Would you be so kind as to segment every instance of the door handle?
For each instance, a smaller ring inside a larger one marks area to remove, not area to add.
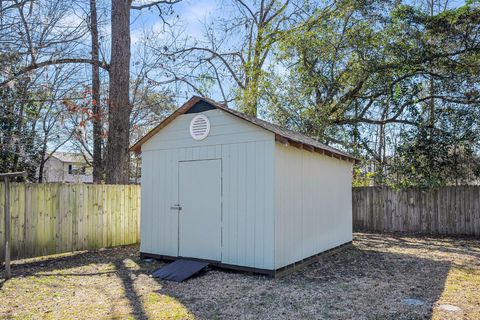
[[[178,210],[178,211],[182,210],[182,208],[179,204],[175,204],[169,208],[172,210]]]

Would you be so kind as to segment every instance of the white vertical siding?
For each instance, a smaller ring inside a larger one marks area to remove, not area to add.
[[[352,240],[351,184],[352,174],[352,167],[350,163],[304,150],[276,143],[275,149],[275,268],[277,269]]]
[[[202,113],[208,116],[211,124],[210,135],[203,141],[194,141],[189,134],[189,122],[197,114],[187,114],[180,116],[142,146],[142,193],[141,252],[173,256],[178,255],[178,213],[169,207],[178,202],[178,162],[186,160],[222,159],[222,263],[266,269],[274,269],[274,229],[273,206],[274,156],[275,150],[274,134],[219,110],[213,110]]]
[[[229,264],[269,269],[273,269],[273,166],[274,142],[273,141],[263,141],[233,144],[222,146],[223,174],[223,213],[222,262]]]
[[[169,207],[178,202],[178,180],[174,178],[174,174],[171,168],[177,154],[163,150],[159,151],[152,151],[142,158],[142,170],[144,173],[142,177],[141,202],[141,251],[175,256],[178,252],[178,239],[177,235],[178,227],[178,216]]]
[[[274,134],[220,110],[202,112],[211,120],[211,132],[205,140],[195,141],[189,136],[189,122],[197,114],[186,114],[178,117],[142,146],[142,197],[141,252],[173,256],[178,255],[178,212],[170,209],[178,200],[178,162],[187,160],[222,159],[222,263],[265,269],[276,269],[352,240],[351,197],[351,164],[343,161],[292,147],[287,147],[275,142]]]

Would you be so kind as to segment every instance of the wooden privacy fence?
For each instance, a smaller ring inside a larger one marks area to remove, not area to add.
[[[139,243],[140,195],[140,187],[136,185],[109,185],[63,184],[58,183],[41,184],[10,183],[11,197],[10,203],[11,213],[11,247],[12,259],[26,258],[73,251]],[[4,183],[0,187],[0,261],[4,260]]]
[[[355,231],[387,231],[416,232],[432,234],[463,235],[471,235],[480,236],[480,186],[450,186],[426,191],[413,188],[404,190],[395,190],[385,187],[365,187],[353,188],[353,227]]]

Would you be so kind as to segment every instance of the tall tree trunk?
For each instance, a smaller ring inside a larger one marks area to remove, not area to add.
[[[112,8],[111,15],[111,52],[110,75],[109,105],[108,116],[108,139],[105,168],[106,174],[106,182],[112,184],[125,184],[129,182],[129,156],[128,152],[129,142],[129,119],[131,111],[131,107],[129,101],[129,75],[130,53],[130,12],[131,0],[112,0],[111,4]]]
[[[429,79],[429,89],[431,98],[429,102],[429,121],[428,123],[430,131],[430,139],[433,139],[433,131],[435,124],[435,99],[434,97],[435,91],[433,74],[434,70],[433,66],[433,62],[430,62],[429,65],[430,76]],[[429,11],[430,17],[434,17],[434,7],[435,3],[434,0],[429,1]],[[435,39],[431,39],[432,42]]]
[[[261,59],[260,55],[263,54],[262,48],[263,38],[263,26],[260,25],[258,28],[258,34],[254,42],[254,46],[253,51],[251,54],[251,61],[247,61],[246,74],[245,88],[243,94],[243,99],[241,109],[241,111],[249,115],[256,117],[258,112],[259,89],[261,77],[262,67]]]
[[[100,100],[100,87],[99,62],[99,49],[98,28],[98,24],[96,4],[96,0],[90,0],[90,28],[91,32],[92,58],[92,100],[93,108],[92,106],[93,116],[93,183],[99,183],[102,181],[103,173],[102,140],[102,118]]]
[[[43,144],[40,157],[41,157],[40,165],[39,166],[38,179],[38,183],[43,183],[44,181],[44,170],[45,164],[47,160],[46,158],[47,150],[47,144],[45,140],[43,143]]]
[[[376,179],[375,183],[378,187],[379,186],[383,185],[384,181],[384,158],[385,132],[385,124],[381,123],[379,129],[379,137],[378,158],[378,165],[376,175]]]
[[[19,96],[23,99],[20,102],[20,108],[19,112],[15,116],[18,120],[16,126],[16,132],[14,133],[19,140],[24,134],[24,129],[25,107],[25,101],[27,101],[28,97],[27,89],[27,85],[22,86],[21,95]],[[12,170],[14,172],[20,171],[21,169],[19,165],[20,160],[19,155],[21,151],[20,147],[22,143],[19,141],[14,142],[14,147],[11,149],[14,150],[14,157],[13,161]]]
[[[360,138],[360,134],[357,121],[354,122],[353,133],[353,155],[358,158],[360,157],[359,146]],[[354,107],[355,113],[355,119],[358,119],[359,117],[359,111],[358,102],[354,102],[355,108]]]
[[[377,153],[378,153],[377,165],[375,177],[375,185],[380,186],[385,185],[386,175],[386,131],[386,124],[382,122],[379,126],[378,140],[379,144],[378,145],[378,149]],[[384,109],[382,113],[381,120],[384,121],[387,119],[389,110],[389,104],[387,102],[384,106]]]

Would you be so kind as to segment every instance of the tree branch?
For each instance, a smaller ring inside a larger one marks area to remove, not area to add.
[[[71,64],[91,64],[95,63],[95,62],[90,59],[78,58],[65,58],[63,59],[58,59],[43,61],[38,63],[34,63],[26,67],[15,73],[10,77],[0,83],[0,87],[5,85],[11,81],[15,80],[18,77],[31,71],[48,66],[52,65]],[[98,61],[100,67],[109,72],[109,65],[105,62]]]
[[[239,56],[239,52],[225,53],[219,53],[213,50],[208,48],[198,47],[190,47],[192,48],[183,49],[166,55],[169,56],[174,56],[178,54],[183,53],[195,51],[204,51],[209,53],[213,55],[212,56],[217,58],[221,60],[232,76],[237,84],[240,88],[244,89],[244,85],[228,62],[224,57],[225,56]]]
[[[144,9],[158,6],[164,4],[169,5],[173,4],[178,3],[183,0],[163,0],[159,1],[153,1],[153,2],[141,5],[133,5],[132,4],[131,9],[136,10],[140,10]]]

